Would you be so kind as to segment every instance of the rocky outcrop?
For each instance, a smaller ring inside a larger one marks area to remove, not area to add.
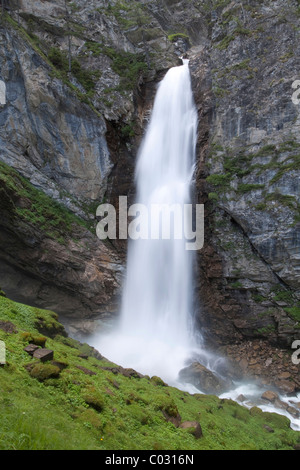
[[[197,388],[203,393],[208,394],[213,394],[220,395],[232,387],[232,382],[228,379],[224,379],[214,373],[198,362],[194,362],[189,366],[182,369],[179,374],[179,378],[181,382],[193,384]]]
[[[0,133],[1,143],[1,160],[16,169],[35,186],[41,189],[52,198],[59,200],[72,210],[83,216],[84,212],[80,204],[91,204],[96,201],[101,202],[104,196],[107,179],[112,167],[105,136],[106,128],[104,119],[94,113],[88,105],[80,102],[68,87],[60,80],[52,75],[51,68],[18,31],[9,25],[2,31],[0,49],[1,79],[6,85],[6,105],[1,108],[2,124]]]
[[[2,164],[0,178],[0,203],[1,213],[0,236],[1,255],[0,274],[3,288],[17,301],[52,310],[59,314],[70,332],[74,334],[78,329],[82,332],[89,332],[95,318],[116,313],[118,304],[123,267],[122,260],[108,243],[103,242],[90,232],[81,219],[77,218],[32,186],[15,171]]]
[[[299,337],[299,129],[299,103],[292,98],[299,68],[299,43],[297,36],[299,6],[296,0],[254,2],[192,0],[128,1],[76,0],[71,3],[60,0],[53,2],[12,0],[1,24],[0,51],[0,115],[1,161],[14,168],[52,201],[56,200],[84,222],[64,225],[54,214],[41,214],[46,208],[38,205],[31,192],[18,190],[21,180],[14,183],[6,177],[1,181],[0,260],[0,283],[14,299],[52,309],[65,316],[66,324],[89,331],[95,319],[110,315],[117,310],[127,243],[102,243],[95,236],[95,207],[104,200],[117,206],[118,195],[134,195],[133,177],[136,152],[148,120],[157,83],[169,67],[178,64],[179,55],[188,54],[199,121],[197,148],[196,191],[197,201],[205,204],[205,245],[198,255],[195,291],[198,324],[207,343],[215,347],[226,346],[228,355],[238,360],[239,351],[247,361],[247,373],[252,370],[247,345],[259,340],[273,348],[290,348],[291,342]],[[273,362],[272,375],[283,373],[282,365]],[[261,377],[263,368],[260,362],[253,375]],[[53,217],[55,230],[45,223],[43,216],[49,221]]]
[[[102,318],[117,312],[126,245],[101,243],[95,235],[95,214],[97,205],[105,200],[117,205],[118,196],[130,194],[133,182],[134,157],[136,148],[133,129],[141,136],[142,124],[137,121],[139,105],[147,94],[143,81],[143,74],[152,83],[157,72],[168,67],[177,60],[174,43],[167,39],[163,30],[151,15],[131,7],[125,10],[125,24],[118,15],[121,5],[112,3],[112,9],[107,7],[107,2],[75,2],[69,5],[62,0],[54,2],[9,2],[5,15],[1,19],[0,55],[1,73],[0,137],[1,141],[0,160],[19,172],[10,173],[7,166],[1,167],[0,272],[1,284],[15,300],[57,311],[74,334],[72,329],[90,332],[95,318]],[[81,219],[65,224],[70,215],[52,206],[53,199]],[[141,36],[141,28],[134,25],[137,12],[143,26],[151,23],[151,32]],[[147,64],[148,54],[156,52],[155,67],[149,68]],[[34,189],[43,191],[37,195]]]
[[[298,338],[299,314],[299,147],[299,106],[292,101],[293,90],[292,85],[299,69],[299,43],[293,39],[298,15],[297,2],[262,2],[259,6],[254,2],[243,3],[223,1],[209,12],[210,29],[204,35],[201,46],[190,50],[189,55],[195,95],[200,120],[198,142],[197,190],[200,201],[206,204],[206,243],[198,258],[198,291],[200,295],[199,321],[206,338],[214,344],[237,343],[245,339],[266,338],[272,343],[289,348],[293,340]]]
[[[133,178],[136,150],[146,124],[158,81],[169,67],[178,63],[178,56],[184,53],[197,36],[197,24],[202,21],[196,2],[141,2],[93,1],[79,0],[71,3],[60,0],[54,2],[13,0],[6,3],[6,13],[1,17],[0,58],[0,98],[1,140],[0,161],[13,168],[27,181],[25,190],[20,179],[2,168],[0,233],[1,241],[0,258],[1,262],[0,275],[1,283],[11,297],[20,301],[57,311],[69,327],[75,323],[84,331],[90,330],[93,324],[88,320],[110,315],[117,310],[127,242],[100,243],[95,234],[95,213],[97,205],[104,201],[113,203],[117,207],[118,195],[134,195]],[[48,196],[50,207],[53,199],[81,219],[80,223],[65,224],[61,219],[68,218],[66,213],[57,218],[56,210],[48,212],[46,199],[41,206],[27,183]],[[184,16],[184,31],[181,23]]]
[[[268,386],[280,391],[283,394],[293,394],[298,391],[300,387],[299,372],[299,366],[293,363],[290,351],[270,345],[270,341],[256,339],[251,341],[244,341],[242,344],[226,346],[223,351],[226,356],[231,358],[233,364],[236,364],[236,368],[240,370],[240,376],[250,379],[265,386]]]

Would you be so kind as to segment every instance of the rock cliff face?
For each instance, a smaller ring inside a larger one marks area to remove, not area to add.
[[[299,45],[297,29],[299,11],[298,2],[248,2],[244,4],[223,1],[210,13],[210,29],[205,47],[191,54],[191,68],[194,79],[195,93],[200,115],[198,185],[200,194],[207,199],[207,232],[208,242],[200,258],[203,294],[208,310],[204,307],[203,316],[211,307],[217,314],[209,315],[208,323],[223,341],[226,335],[229,342],[242,337],[254,338],[266,336],[276,342],[287,345],[296,338],[299,315],[299,152],[300,147],[299,118],[299,105],[292,99],[294,91],[292,87],[299,70]],[[224,328],[224,321],[232,326]],[[216,298],[211,291],[218,293]]]
[[[117,204],[118,195],[134,195],[133,176],[136,151],[148,119],[157,83],[169,67],[176,65],[181,54],[188,54],[199,119],[196,180],[198,202],[205,203],[205,246],[198,255],[195,292],[199,326],[208,342],[215,346],[226,346],[231,356],[254,354],[254,364],[261,350],[283,347],[290,351],[292,340],[299,339],[300,303],[299,157],[300,151],[300,110],[296,80],[300,80],[299,27],[299,0],[249,0],[241,2],[226,0],[159,0],[123,1],[111,0],[39,1],[8,1],[9,8],[1,21],[0,51],[1,79],[5,87],[0,107],[0,160],[18,171],[26,180],[26,184],[4,166],[1,181],[1,253],[0,284],[17,299],[28,300],[78,319],[96,318],[116,311],[127,244],[100,242],[95,235],[95,207],[104,200]],[[33,194],[36,188],[84,221],[83,225],[77,221],[54,232],[43,222]],[[255,341],[255,351],[246,345]]]
[[[178,63],[178,56],[189,47],[187,34],[180,34],[167,38],[166,25],[175,33],[178,20],[166,6],[152,9],[152,2],[86,1],[6,1],[7,8],[1,18],[0,58],[1,68],[0,106],[1,172],[1,284],[14,299],[40,306],[47,305],[64,317],[64,322],[79,321],[80,330],[89,325],[88,320],[117,312],[126,246],[118,241],[104,244],[95,236],[95,209],[101,202],[109,201],[117,207],[118,195],[132,196],[135,155],[151,106],[157,82],[168,68]],[[65,209],[78,218],[64,224]],[[52,228],[46,221],[51,218]]]

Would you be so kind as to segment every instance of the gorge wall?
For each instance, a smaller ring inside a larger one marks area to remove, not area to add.
[[[198,202],[205,203],[205,246],[198,254],[195,291],[198,323],[208,343],[214,347],[221,347],[234,358],[248,357],[245,368],[259,375],[266,360],[272,359],[268,373],[273,374],[272,364],[286,364],[291,376],[279,379],[285,389],[297,386],[297,369],[290,362],[291,343],[299,337],[300,220],[299,205],[300,104],[293,100],[293,82],[300,79],[299,28],[300,5],[298,0],[249,0],[240,2],[225,0],[178,0],[104,1],[100,0],[46,1],[7,1],[7,10],[1,21],[0,51],[1,79],[5,85],[5,102],[0,107],[1,214],[0,221],[0,285],[14,299],[57,311],[73,333],[77,331],[90,331],[96,319],[109,317],[117,311],[126,256],[126,244],[115,241],[103,243],[95,235],[95,209],[103,200],[117,205],[118,195],[134,195],[133,177],[136,152],[146,125],[158,81],[170,67],[179,64],[179,55],[188,54],[195,98],[199,116],[196,180]],[[273,359],[280,349],[289,352],[279,361]]]

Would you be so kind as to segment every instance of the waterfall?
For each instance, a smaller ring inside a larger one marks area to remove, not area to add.
[[[193,99],[188,61],[183,61],[183,65],[170,69],[158,87],[150,121],[138,155],[135,174],[136,190],[136,200],[141,212],[135,224],[135,234],[140,233],[139,237],[129,240],[126,277],[124,287],[119,322],[111,330],[99,334],[89,340],[105,357],[116,364],[134,369],[142,374],[159,376],[169,384],[192,393],[199,393],[199,389],[190,384],[182,383],[178,377],[180,371],[192,362],[199,362],[221,378],[225,359],[207,351],[200,336],[197,336],[193,324],[193,251],[186,250],[186,238],[178,236],[183,221],[174,215],[169,236],[165,236],[162,220],[170,215],[161,210],[165,207],[182,207],[186,204],[190,204],[192,197],[197,127],[197,114]],[[294,430],[300,430],[300,419],[289,413],[284,409],[261,403],[261,389],[259,384],[241,381],[232,383],[232,387],[219,396],[223,398],[231,398],[239,402],[239,395],[244,394],[251,400],[242,404],[251,408],[255,402],[264,411],[276,412],[288,416]],[[290,397],[279,397],[284,401],[291,406]],[[149,238],[149,233],[157,235]],[[162,213],[162,219],[158,217]]]
[[[164,208],[179,208],[191,203],[192,182],[194,170],[197,126],[197,113],[193,99],[188,61],[183,59],[183,65],[170,69],[159,85],[155,99],[151,118],[138,155],[135,175],[137,203],[143,205],[151,215],[149,227],[141,216],[140,224],[147,225],[147,230],[159,236],[129,241],[126,278],[125,282],[119,323],[111,333],[98,338],[96,344],[101,353],[111,360],[125,367],[131,367],[144,374],[160,376],[169,383],[176,383],[176,378],[196,343],[192,322],[192,286],[193,252],[187,250],[185,236],[176,236],[182,227],[182,219],[172,212],[165,214],[169,219],[171,236],[163,237],[162,219],[158,216]]]

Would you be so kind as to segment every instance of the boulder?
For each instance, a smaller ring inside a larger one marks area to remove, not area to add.
[[[40,349],[36,349],[33,353],[33,357],[42,361],[43,362],[53,360],[54,352],[51,350],[43,348],[38,348]]]
[[[272,391],[268,390],[262,394],[261,398],[272,403],[273,403],[278,400],[279,400],[279,398],[278,394]]]
[[[179,379],[186,383],[190,383],[197,387],[201,392],[209,394],[220,394],[224,392],[230,388],[232,384],[231,381],[227,381],[219,377],[209,370],[204,366],[198,362],[194,362],[189,366],[181,370],[179,374]]]
[[[36,350],[39,349],[39,346],[34,344],[31,344],[27,345],[24,349],[24,351],[31,355],[33,355]]]

